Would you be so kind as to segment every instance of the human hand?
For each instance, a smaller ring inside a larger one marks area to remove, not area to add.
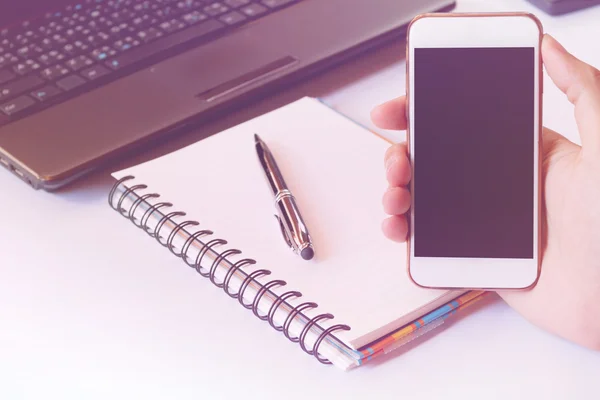
[[[578,146],[552,130],[543,128],[543,166],[544,206],[542,212],[542,266],[540,279],[535,287],[526,291],[498,291],[499,295],[512,307],[533,323],[550,332],[586,347],[600,350],[600,71],[570,55],[552,36],[545,35],[542,44],[542,56],[547,73],[558,88],[565,93],[574,105],[575,116],[583,146]],[[389,239],[399,242],[406,241],[408,226],[406,214],[410,207],[411,198],[407,186],[412,177],[406,144],[394,144],[385,155],[386,172],[389,188],[383,196],[384,211],[391,216],[383,222],[382,230]],[[371,115],[375,124],[383,129],[406,130],[405,97],[400,97],[381,105],[373,110]]]

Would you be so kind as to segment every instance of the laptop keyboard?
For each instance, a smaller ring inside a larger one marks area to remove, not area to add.
[[[68,99],[176,54],[194,45],[216,38],[229,30],[265,16],[301,0],[84,0],[62,10],[25,23],[16,28],[0,30],[0,125],[16,120]]]

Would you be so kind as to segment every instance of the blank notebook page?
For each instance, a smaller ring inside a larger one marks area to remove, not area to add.
[[[151,191],[161,193],[161,200],[172,202],[175,209],[186,212],[186,219],[199,221],[202,228],[214,231],[216,236],[228,240],[227,248],[241,249],[244,256],[257,260],[257,267],[272,270],[271,279],[284,279],[288,284],[282,291],[297,290],[303,293],[302,301],[311,301],[319,304],[318,312],[334,314],[333,323],[344,323],[352,328],[346,332],[336,332],[336,336],[351,347],[358,348],[407,323],[408,315],[434,302],[438,303],[450,293],[446,291],[417,288],[408,278],[406,268],[406,246],[388,241],[381,232],[381,222],[386,216],[382,211],[381,198],[387,186],[383,161],[389,143],[330,109],[315,99],[304,98],[279,109],[222,132],[176,152],[115,174],[116,179],[132,174]],[[256,132],[271,149],[303,215],[314,242],[315,259],[305,262],[285,245],[276,219],[273,198],[257,159],[253,136]]]

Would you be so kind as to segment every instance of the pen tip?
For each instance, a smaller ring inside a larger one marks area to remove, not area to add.
[[[256,134],[254,134],[254,139],[256,144],[257,143],[261,141],[260,137]]]
[[[301,257],[305,260],[311,260],[314,256],[314,251],[311,247],[307,247],[301,251]]]

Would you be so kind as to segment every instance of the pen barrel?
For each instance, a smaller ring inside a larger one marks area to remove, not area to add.
[[[311,240],[309,232],[299,211],[294,197],[289,190],[283,190],[278,192],[275,198],[275,202],[282,225],[288,238],[294,249],[294,251],[299,252],[311,246]]]
[[[256,144],[256,148],[258,159],[265,174],[266,179],[272,191],[276,194],[287,189],[287,186],[282,174],[272,154],[264,142],[259,139]]]

